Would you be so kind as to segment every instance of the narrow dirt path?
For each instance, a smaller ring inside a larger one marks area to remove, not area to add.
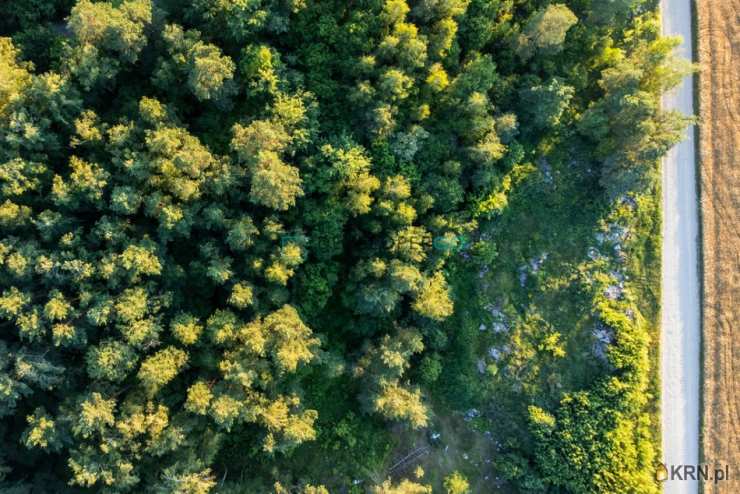
[[[700,310],[698,258],[698,207],[696,179],[694,129],[689,128],[684,140],[671,150],[663,162],[663,225],[661,355],[662,401],[662,440],[664,461],[670,471],[672,465],[695,465],[699,463],[700,345]],[[679,50],[681,57],[691,59],[692,33],[691,16],[691,0],[661,0],[662,26],[665,35],[680,35],[684,41]],[[686,114],[693,114],[693,85],[691,77],[687,77],[678,88],[663,98],[663,107],[677,109]],[[695,494],[698,490],[698,481],[670,479],[664,483],[665,492],[672,494]]]

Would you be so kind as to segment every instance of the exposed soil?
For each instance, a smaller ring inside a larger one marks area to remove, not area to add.
[[[729,465],[731,480],[714,483],[708,482],[703,486],[706,493],[740,493],[740,352],[740,231],[740,165],[736,159],[740,150],[740,9],[740,0],[697,0],[698,54],[701,71],[699,80],[700,136],[700,180],[703,236],[703,399],[702,436],[703,462]]]

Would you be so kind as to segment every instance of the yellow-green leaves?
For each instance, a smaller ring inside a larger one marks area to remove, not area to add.
[[[88,162],[73,155],[69,162],[70,174],[66,179],[60,176],[55,176],[52,191],[52,197],[57,204],[76,207],[80,201],[99,202],[102,198],[110,175],[104,168],[97,164]]]
[[[260,151],[282,152],[290,141],[290,138],[282,125],[266,120],[255,120],[246,127],[236,123],[232,130],[233,136],[231,143],[231,147],[236,153],[239,159],[245,163],[255,163],[258,157]]]
[[[71,346],[78,343],[81,343],[84,338],[84,334],[83,330],[69,323],[57,323],[52,325],[51,329],[52,335],[52,340],[55,346]]]
[[[538,51],[547,54],[555,53],[561,50],[568,30],[579,20],[565,4],[550,4],[545,8],[537,11],[527,21],[517,41],[516,50],[520,57],[527,59]]]
[[[441,64],[435,63],[431,68],[428,76],[426,82],[434,92],[439,92],[443,90],[449,85],[449,80],[447,74]]]
[[[284,211],[295,205],[297,198],[303,196],[302,183],[298,169],[292,166],[285,164],[275,152],[267,151],[259,151],[257,161],[252,171],[252,182],[250,192],[250,198],[252,202],[280,211]]]
[[[168,347],[157,352],[143,361],[138,373],[138,377],[148,394],[153,395],[162,387],[174,379],[185,366],[188,360],[188,356],[186,352],[174,347]]]
[[[171,331],[177,340],[186,345],[191,345],[197,342],[204,328],[197,318],[189,314],[181,313],[174,318],[170,324]]]
[[[336,193],[345,192],[344,203],[353,215],[367,214],[370,210],[373,200],[372,194],[380,187],[380,181],[370,173],[372,164],[364,149],[358,145],[347,145],[340,147],[327,144],[321,147],[321,156],[331,164],[331,168],[322,172],[322,178],[338,180]]]
[[[295,205],[296,199],[303,196],[302,183],[298,169],[283,162],[280,156],[290,141],[290,137],[286,132],[282,124],[269,121],[258,120],[245,127],[238,124],[234,125],[231,146],[241,161],[249,166],[252,178],[250,193],[250,198],[252,202],[280,211],[284,211]]]
[[[158,74],[158,83],[162,85],[177,83],[178,76],[185,76],[187,83],[187,87],[199,101],[223,101],[231,95],[234,91],[233,79],[236,66],[231,58],[223,54],[218,46],[203,42],[199,32],[194,30],[185,30],[177,24],[170,24],[165,27],[163,34],[171,59],[162,61]]]
[[[538,407],[534,406],[528,406],[529,417],[530,421],[535,425],[538,430],[540,429],[550,431],[555,428],[556,421],[554,416],[542,409]]]
[[[142,198],[141,194],[131,187],[127,186],[117,186],[112,191],[110,200],[111,202],[110,207],[115,212],[122,215],[131,215],[136,213],[142,202]]]
[[[386,97],[391,100],[401,100],[406,99],[409,95],[409,91],[413,84],[413,79],[405,74],[401,71],[396,69],[387,69],[380,77],[379,88]]]
[[[187,398],[185,405],[185,409],[195,414],[204,415],[208,412],[213,396],[209,386],[204,382],[198,381],[189,388],[188,387]]]
[[[218,162],[206,146],[201,143],[199,139],[189,133],[183,128],[163,125],[146,132],[146,144],[150,154],[147,161],[149,165],[147,171],[141,170],[142,178],[148,178],[149,184],[166,192],[179,201],[188,202],[198,199],[202,194],[204,185],[212,176],[213,170],[218,166]],[[161,199],[154,208],[150,206],[150,215],[155,217],[161,214],[165,220],[169,215],[175,222],[182,218],[173,218],[177,214],[174,210],[170,213],[162,212],[158,214],[158,209],[163,209],[165,201]],[[172,208],[178,207],[173,203]]]
[[[313,425],[318,415],[315,410],[290,410],[299,406],[300,400],[295,396],[280,396],[261,410],[260,417],[268,431],[262,447],[267,453],[273,453],[277,446],[276,434],[282,436],[283,446],[294,445],[307,441],[315,439],[316,433]]]
[[[115,421],[114,415],[116,404],[115,399],[105,399],[101,393],[93,392],[84,399],[79,405],[77,412],[76,421],[71,428],[74,434],[86,438],[96,434],[102,433],[106,428],[114,425]]]
[[[132,322],[143,318],[147,312],[148,302],[148,296],[146,290],[141,287],[125,289],[115,302],[115,307],[117,318],[123,322]]]
[[[388,479],[381,484],[372,487],[370,492],[373,494],[430,494],[433,492],[431,486],[421,484],[405,479],[394,485],[391,479]]]
[[[228,348],[218,366],[224,380],[208,383],[199,380],[189,388],[186,409],[195,414],[208,414],[219,427],[228,430],[239,422],[261,423],[268,430],[262,447],[269,452],[283,449],[315,437],[313,424],[317,417],[316,412],[311,410],[302,410],[297,396],[275,396],[274,390],[284,378],[284,374],[297,372],[298,367],[315,359],[319,341],[302,321],[294,307],[287,306],[246,324],[231,312],[220,311],[211,316],[208,322],[209,332],[215,342]]]
[[[141,275],[160,275],[162,266],[156,252],[154,244],[150,242],[146,242],[140,245],[129,245],[122,253],[120,258],[122,267],[131,273],[133,280],[138,280]]]
[[[44,307],[44,314],[49,321],[57,321],[66,319],[70,314],[72,310],[72,307],[61,292],[57,291],[53,291],[50,298]]]
[[[17,317],[16,322],[19,332],[21,338],[31,341],[40,340],[46,332],[46,328],[41,316],[41,312],[38,307],[33,307],[33,309],[27,312],[22,313]]]
[[[319,344],[319,339],[311,337],[313,332],[304,324],[295,308],[288,304],[265,318],[262,325],[263,331],[271,343],[273,359],[281,371],[294,372],[300,364],[310,362],[314,357],[314,353]]]
[[[210,469],[205,469],[194,471],[179,471],[176,467],[171,467],[164,470],[161,484],[155,492],[159,493],[186,494],[208,494],[215,487],[217,483],[216,479]]]
[[[16,158],[0,165],[0,191],[7,197],[20,196],[27,192],[38,191],[41,185],[42,179],[48,172],[47,167],[42,164],[31,162],[18,158]]]
[[[470,486],[465,476],[456,471],[444,478],[444,486],[447,494],[468,494],[470,491]]]
[[[417,428],[426,426],[428,422],[427,410],[421,400],[421,393],[417,390],[409,390],[402,387],[397,384],[391,383],[392,384],[382,385],[379,393],[374,399],[374,406],[375,410],[392,420],[400,420],[407,421],[413,428]]]
[[[254,298],[253,289],[248,283],[236,283],[232,288],[231,294],[229,298],[229,303],[235,307],[240,309],[244,309],[253,304]]]
[[[424,427],[428,421],[428,411],[422,400],[421,392],[417,389],[402,385],[400,381],[410,364],[411,356],[424,350],[423,340],[419,332],[413,329],[399,329],[396,334],[384,336],[378,346],[369,349],[360,361],[355,371],[358,376],[362,376],[366,389],[362,399],[367,409],[378,413],[391,420],[405,421],[415,428]]]
[[[26,419],[28,426],[24,432],[22,438],[23,444],[28,448],[40,448],[45,450],[56,451],[62,446],[60,435],[55,422],[47,413],[43,408],[37,408],[33,414],[27,416]]]
[[[407,14],[409,13],[410,9],[405,0],[386,0],[383,7],[382,19],[385,23],[392,25],[404,21]]]
[[[94,3],[88,0],[79,0],[73,8],[68,23],[69,28],[81,44],[93,47],[106,49],[118,54],[123,59],[129,62],[135,62],[146,43],[145,29],[152,20],[152,2],[148,0],[131,0],[125,1],[114,7],[110,2],[98,2]]]
[[[221,394],[214,398],[211,402],[209,410],[209,414],[217,425],[228,431],[233,425],[240,415],[240,411],[244,408],[244,404],[227,394]]]
[[[214,343],[219,344],[224,344],[233,341],[236,336],[237,329],[241,325],[237,317],[232,311],[226,310],[217,310],[208,318],[206,327],[209,336]]]
[[[102,142],[103,138],[103,133],[100,124],[98,116],[93,110],[85,110],[75,121],[75,126],[76,136],[71,140],[70,144],[74,147],[86,144],[96,144]]]
[[[242,50],[239,66],[240,71],[254,87],[273,94],[277,91],[280,80],[279,73],[281,66],[279,57],[276,51],[265,45],[249,45]]]
[[[406,264],[396,261],[391,264],[390,278],[392,287],[402,293],[415,291],[422,281],[422,276],[419,270],[415,266]]]
[[[125,379],[128,375],[135,367],[137,363],[137,356],[133,349],[120,341],[110,339],[104,341],[100,345],[92,347],[88,350],[86,357],[87,371],[91,378],[96,380],[103,379],[114,382],[119,382]]]
[[[119,330],[122,334],[123,338],[130,344],[136,347],[147,347],[158,343],[158,336],[162,329],[160,325],[153,319],[139,319],[128,323],[119,325]]]
[[[390,251],[404,259],[411,262],[422,262],[426,257],[428,248],[431,244],[431,235],[427,232],[425,228],[418,226],[409,226],[395,233],[391,239],[390,246]]]
[[[19,56],[18,50],[13,44],[11,38],[0,37],[0,117],[2,117],[8,105],[20,97],[24,88],[30,83],[31,77],[27,69],[28,67],[18,62]]]

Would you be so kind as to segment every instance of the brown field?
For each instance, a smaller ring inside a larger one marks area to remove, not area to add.
[[[736,156],[740,148],[740,12],[740,0],[697,0],[698,57],[700,68],[698,95],[700,112],[699,139],[703,251],[703,361],[702,462],[730,465],[730,481],[704,484],[704,493],[740,493],[740,312],[740,169]]]

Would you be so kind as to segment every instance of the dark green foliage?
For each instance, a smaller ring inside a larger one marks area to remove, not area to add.
[[[605,10],[588,1],[562,3],[501,0],[339,1],[208,0],[26,1],[0,5],[0,380],[0,491],[9,492],[303,493],[350,492],[431,492],[418,482],[385,480],[399,437],[427,428],[435,419],[434,403],[455,414],[486,399],[519,412],[519,421],[500,421],[507,449],[495,465],[512,490],[593,492],[642,491],[655,450],[647,429],[647,329],[624,314],[634,307],[603,298],[604,266],[593,267],[600,284],[579,284],[578,297],[560,300],[577,314],[590,309],[621,339],[608,353],[608,364],[578,362],[595,373],[567,373],[560,361],[581,341],[573,335],[584,319],[551,320],[549,301],[532,298],[541,287],[568,285],[531,270],[523,282],[513,279],[511,265],[529,261],[540,234],[569,236],[561,245],[581,244],[577,236],[614,200],[649,191],[655,162],[680,135],[686,120],[660,110],[658,97],[684,73],[671,68],[673,41],[658,38],[653,14],[627,15],[638,2],[612,1]],[[512,331],[499,335],[513,349],[503,362],[480,366],[482,342],[476,314],[478,269],[495,270]],[[463,492],[479,479],[441,471],[448,492]],[[548,222],[573,214],[574,233]],[[584,171],[593,167],[601,177],[601,187]]]

